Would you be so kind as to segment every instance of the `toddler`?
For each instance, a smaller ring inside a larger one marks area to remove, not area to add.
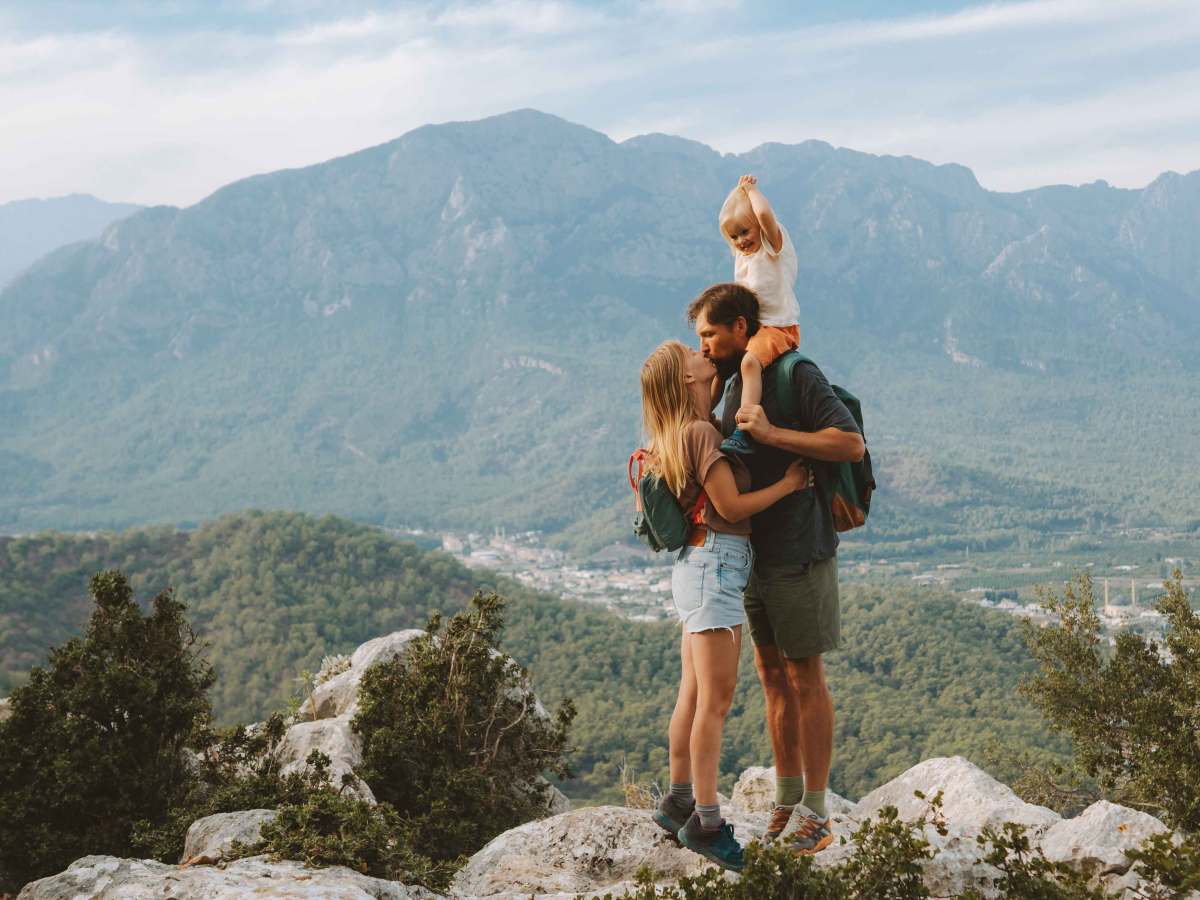
[[[786,230],[777,220],[769,203],[757,186],[757,179],[752,175],[744,175],[725,201],[719,214],[719,226],[722,234],[730,244],[734,259],[734,280],[756,293],[760,306],[760,329],[749,339],[747,350],[740,364],[742,381],[741,408],[760,404],[762,397],[762,370],[786,351],[799,347],[799,307],[794,291],[798,267],[796,252]],[[754,451],[751,437],[738,427],[720,446],[723,452],[750,456]],[[714,391],[720,391],[720,385],[714,382]]]

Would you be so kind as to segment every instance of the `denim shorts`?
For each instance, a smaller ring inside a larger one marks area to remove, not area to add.
[[[703,545],[685,545],[678,553],[672,572],[672,594],[675,607],[686,630],[692,633],[715,629],[731,628],[742,624],[744,619],[743,594],[752,570],[753,552],[748,536],[716,532],[709,529]]]

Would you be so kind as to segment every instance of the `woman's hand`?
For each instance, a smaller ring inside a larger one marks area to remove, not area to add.
[[[812,470],[800,460],[794,460],[786,469],[783,478],[789,485],[793,491],[804,490],[813,487],[814,479]]]

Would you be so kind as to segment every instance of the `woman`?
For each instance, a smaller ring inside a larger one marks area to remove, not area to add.
[[[703,493],[705,500],[687,544],[679,551],[672,573],[672,596],[683,624],[681,649],[682,671],[678,697],[669,728],[671,788],[655,812],[655,822],[675,834],[683,845],[734,871],[742,868],[742,849],[720,814],[717,796],[717,773],[723,724],[730,706],[736,682],[743,617],[742,593],[750,574],[753,559],[749,518],[792,492],[810,487],[811,474],[799,461],[792,464],[778,483],[749,493],[750,475],[740,460],[723,456],[719,448],[723,437],[711,420],[711,389],[717,371],[709,359],[674,340],[660,345],[644,363],[641,375],[643,421],[653,459],[651,474],[664,480],[685,511],[696,509]]]

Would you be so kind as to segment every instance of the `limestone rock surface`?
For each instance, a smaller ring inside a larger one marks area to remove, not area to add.
[[[155,900],[242,900],[251,896],[257,900],[432,900],[436,895],[424,889],[362,875],[344,867],[316,869],[291,861],[273,863],[260,856],[236,861],[223,868],[211,866],[176,867],[154,861],[122,859],[109,856],[88,856],[76,861],[64,872],[27,884],[18,895],[19,900]]]
[[[351,656],[349,669],[335,676],[317,687],[301,709],[301,715],[310,716],[314,714],[317,719],[340,717],[352,718],[357,709],[358,687],[366,670],[376,663],[384,662],[405,654],[410,643],[415,638],[426,633],[420,629],[405,629],[367,641],[358,647]]]
[[[920,790],[930,799],[939,790],[943,790],[943,815],[957,829],[977,831],[987,826],[998,826],[1009,821],[1026,825],[1035,837],[1062,819],[1058,814],[1047,808],[1027,803],[1019,798],[1012,790],[961,756],[926,759],[863,797],[856,806],[855,815],[860,818],[875,817],[886,804],[897,808],[902,819],[916,819],[926,810],[926,802],[914,797],[914,791]]]
[[[375,803],[375,798],[368,785],[354,775],[353,768],[362,762],[362,741],[353,731],[347,716],[308,722],[300,722],[288,728],[277,750],[284,774],[303,770],[306,766],[306,760],[313,749],[319,750],[331,758],[330,773],[334,785],[340,785],[343,774],[353,775],[355,792],[368,802]]]
[[[1124,872],[1129,866],[1125,851],[1138,847],[1145,840],[1155,834],[1167,831],[1167,827],[1157,819],[1145,813],[1105,801],[1097,801],[1074,818],[1062,820],[1054,825],[1042,836],[1041,847],[1046,856],[1053,861],[1065,861],[1085,870],[1100,872]]]
[[[12,713],[11,702],[10,698],[0,698],[0,722],[4,721],[11,717]]]
[[[214,862],[227,856],[236,840],[248,845],[260,840],[262,826],[276,817],[276,811],[267,809],[255,809],[236,812],[215,814],[197,820],[189,826],[185,839],[185,846],[180,862],[199,857],[204,857]]]
[[[618,891],[617,884],[632,881],[639,867],[649,864],[666,882],[699,872],[706,862],[703,858],[677,846],[651,818],[650,811],[611,806],[582,809],[525,824],[500,835],[475,854],[455,878],[453,889],[459,896],[485,898]]]

